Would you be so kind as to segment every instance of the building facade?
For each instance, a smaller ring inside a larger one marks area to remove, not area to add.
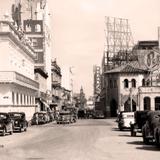
[[[54,108],[56,110],[60,110],[62,105],[62,92],[61,81],[62,77],[61,73],[61,69],[58,65],[56,61],[56,58],[53,62],[52,60],[51,68],[52,67],[51,71],[51,75],[52,91],[52,108]]]
[[[31,119],[31,118],[33,114],[36,110],[35,98],[39,87],[39,83],[34,80],[34,60],[36,55],[33,49],[28,42],[23,36],[21,32],[17,31],[11,23],[7,21],[1,21],[0,24],[0,44],[1,42],[0,49],[1,50],[0,57],[1,55],[0,64],[0,91],[1,89],[0,96],[0,111],[3,112],[16,111],[25,112],[26,114],[27,119]]]
[[[116,116],[118,111],[125,111],[148,110],[159,110],[160,108],[160,83],[159,79],[160,63],[160,53],[157,47],[157,42],[155,46],[155,42],[151,43],[151,45],[149,41],[141,43],[135,47],[137,48],[132,52],[136,52],[137,58],[139,60],[130,62],[105,72],[105,83],[106,88],[105,92],[106,96],[106,103],[105,107],[106,107],[107,116]]]

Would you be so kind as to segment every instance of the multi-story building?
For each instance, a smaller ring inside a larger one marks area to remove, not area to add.
[[[1,62],[0,66],[1,76],[1,86],[2,88],[0,106],[1,104],[1,111],[22,111],[26,112],[27,119],[30,119],[34,112],[38,110],[47,110],[45,109],[49,107],[47,103],[51,103],[52,98],[51,95],[51,62],[50,39],[50,34],[49,13],[47,5],[47,1],[39,0],[32,1],[24,0],[15,0],[11,7],[11,14],[5,16],[6,21],[1,21],[0,25],[1,51]],[[39,103],[35,103],[40,99]],[[41,107],[38,109],[36,105]],[[43,105],[40,104],[43,103]]]
[[[59,110],[60,110],[60,109],[62,105],[62,92],[61,81],[62,77],[61,73],[61,69],[58,65],[56,61],[56,59],[53,61],[52,62],[51,76],[52,80],[51,78],[52,86],[52,107],[54,107],[54,109]]]
[[[125,64],[105,72],[106,95],[106,111],[108,116],[116,116],[118,110],[119,111],[124,111],[147,110],[159,110],[160,108],[160,83],[159,79],[160,63],[160,53],[158,49],[158,45],[157,41],[142,41],[144,42],[140,42],[134,47],[133,52],[135,52],[137,56],[138,61],[129,62]]]
[[[39,83],[34,80],[34,60],[36,56],[34,50],[30,45],[21,32],[17,31],[13,25],[10,22],[6,21],[0,21],[0,51],[1,49],[0,58],[0,91],[1,89],[0,96],[0,110],[1,112],[18,111],[22,111],[26,113],[27,119],[31,119],[31,118],[33,114],[36,110],[35,98],[39,87]]]
[[[12,6],[12,17],[14,21],[14,24],[17,29],[18,30],[22,30],[26,38],[30,41],[36,55],[35,59],[35,63],[34,68],[35,66],[36,79],[37,77],[38,72],[39,72],[41,76],[41,81],[39,76],[39,78],[38,79],[40,84],[42,82],[42,86],[47,88],[40,89],[39,93],[37,95],[37,104],[41,106],[47,106],[47,103],[51,103],[52,99],[51,94],[51,61],[50,36],[50,30],[49,13],[48,8],[47,1],[41,0],[36,0],[32,1],[28,0],[16,0],[14,4]],[[47,75],[43,77],[44,74],[48,74]],[[42,80],[42,77],[45,78]],[[46,85],[43,84],[44,83],[46,83]],[[43,74],[40,73],[44,72]]]

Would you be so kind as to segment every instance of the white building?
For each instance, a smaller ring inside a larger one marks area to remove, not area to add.
[[[35,54],[33,49],[25,39],[22,33],[21,33],[15,29],[13,25],[12,26],[10,22],[5,21],[1,21],[0,24],[0,51],[1,49],[0,56],[0,108],[0,112],[4,112],[15,111],[25,112],[28,120],[31,119],[31,118],[33,114],[36,110],[35,99],[39,85],[34,79],[34,60],[36,55]]]

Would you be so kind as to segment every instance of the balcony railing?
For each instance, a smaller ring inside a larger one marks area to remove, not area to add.
[[[13,71],[0,71],[0,83],[14,83],[25,86],[30,88],[35,89],[37,90],[39,87],[39,83],[27,77],[26,77],[23,75]]]

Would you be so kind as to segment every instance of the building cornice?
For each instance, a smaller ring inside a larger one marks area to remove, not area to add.
[[[6,21],[0,21],[0,36],[3,37],[8,37],[21,49],[29,56],[33,59],[34,59],[36,58],[36,54],[34,50],[29,43],[28,41],[27,43],[27,39],[25,39],[21,32],[17,31],[11,23]]]

